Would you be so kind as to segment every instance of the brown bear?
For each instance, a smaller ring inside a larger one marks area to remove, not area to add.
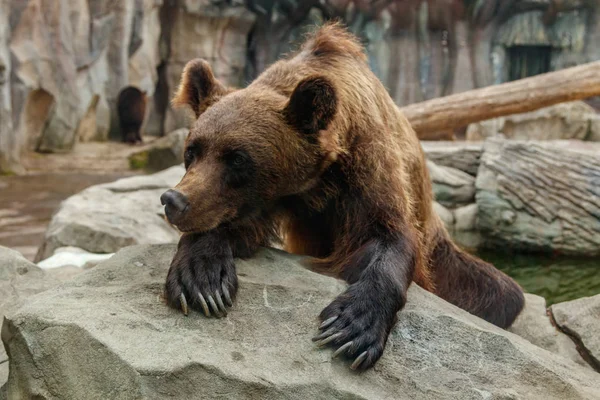
[[[122,141],[126,143],[134,144],[142,142],[140,131],[144,121],[146,110],[147,98],[146,93],[135,87],[130,86],[123,89],[118,96],[117,109],[119,119]]]
[[[415,132],[368,66],[363,50],[356,39],[337,23],[329,23],[311,35],[298,53],[271,66],[245,89],[231,90],[216,80],[207,62],[193,59],[184,68],[181,83],[172,103],[189,106],[196,116],[185,145],[185,175],[176,187],[160,196],[168,219],[183,232],[166,280],[165,297],[167,303],[188,313],[188,306],[209,316],[225,316],[235,297],[238,285],[234,257],[251,257],[258,248],[281,238],[289,252],[311,256],[316,269],[346,279],[349,288],[320,313],[320,333],[313,340],[338,349],[334,352],[352,360],[352,369],[368,369],[380,359],[397,314],[407,302],[407,290],[412,281],[446,300],[500,327],[509,327],[524,306],[523,290],[510,278],[485,262],[465,253],[452,243],[439,217],[432,211],[432,189],[423,153]]]

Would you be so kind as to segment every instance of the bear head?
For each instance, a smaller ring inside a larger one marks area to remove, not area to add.
[[[280,199],[306,191],[315,185],[325,165],[330,165],[336,156],[324,146],[320,138],[336,115],[337,107],[336,91],[329,80],[321,76],[310,76],[300,81],[287,96],[259,82],[239,90],[228,89],[216,79],[208,63],[200,58],[189,62],[184,69],[179,88],[173,100],[175,106],[188,106],[194,112],[194,120],[185,143],[184,157],[186,173],[178,185],[161,196],[168,220],[183,232],[201,232],[213,229],[221,225],[255,217],[275,206]]]

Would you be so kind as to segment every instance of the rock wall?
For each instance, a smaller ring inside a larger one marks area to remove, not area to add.
[[[18,142],[19,136],[14,134],[12,123],[11,93],[10,88],[11,64],[10,53],[8,47],[10,40],[10,28],[8,24],[9,6],[10,8],[9,0],[0,0],[0,171],[4,171],[19,168],[19,153],[20,147]]]
[[[115,1],[93,0],[1,0],[0,29],[0,169],[18,171],[20,155],[26,151],[60,152],[70,150],[79,141],[116,139],[119,134],[115,104],[118,94],[125,86],[134,85],[146,91],[150,99],[144,133],[158,136],[187,125],[185,114],[171,110],[169,100],[178,82],[183,65],[193,57],[203,57],[210,61],[218,78],[233,86],[243,86],[279,57],[292,49],[306,31],[330,18],[341,18],[364,42],[371,67],[389,89],[391,96],[401,105],[506,81],[507,47],[522,43],[518,40],[536,37],[535,30],[520,22],[533,18],[537,21],[544,16],[540,9],[523,18],[512,15],[534,8],[547,9],[547,2],[539,2],[533,5],[522,0],[511,0],[501,7],[497,1],[486,2],[482,7],[471,8],[468,1],[458,0],[430,2],[420,0],[395,2],[292,0],[231,1],[227,0],[129,0]],[[537,22],[541,37],[548,37],[546,30],[572,36],[574,46],[564,47],[570,42],[557,39],[554,68],[597,59],[599,55],[593,40],[599,33],[598,11],[592,2],[568,6],[547,26]]]
[[[138,85],[152,96],[157,80],[159,23],[158,16],[162,2],[155,0],[130,0],[114,2],[99,0],[64,0],[53,2],[38,0],[7,0],[7,11],[0,13],[0,19],[8,16],[9,24],[0,24],[11,35],[7,42],[5,34],[1,34],[0,54],[9,51],[11,60],[9,93],[13,118],[7,118],[9,127],[2,126],[9,133],[0,135],[11,145],[2,148],[2,157],[7,160],[2,168],[6,170],[18,165],[19,156],[23,151],[58,152],[71,150],[77,141],[106,140],[112,124],[114,131],[115,117],[114,102],[120,90],[127,85]]]

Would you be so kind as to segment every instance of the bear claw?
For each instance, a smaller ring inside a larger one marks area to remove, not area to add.
[[[210,311],[208,307],[208,305],[203,295],[199,292],[198,293],[198,294],[200,301],[201,306],[206,317],[210,317]]]
[[[226,286],[225,283],[222,283],[222,291],[228,306],[232,308],[233,304],[229,291]]]
[[[350,368],[354,370],[356,370],[360,365],[366,358],[368,353],[369,352],[365,351],[359,355],[352,364]]]
[[[187,301],[184,294],[182,292],[180,295],[180,302],[182,311],[187,317],[188,313],[188,306]]]
[[[343,345],[334,352],[332,356],[332,360],[333,359],[335,358],[346,351],[353,343],[353,341],[350,341]]]
[[[216,296],[217,306],[218,304],[219,309],[224,316],[227,316],[227,311],[222,299],[221,294],[220,296],[218,289],[215,294]]]
[[[335,316],[326,320],[321,324],[319,328],[320,330],[325,329],[328,327],[337,320],[339,316]]]
[[[318,347],[321,347],[341,337],[343,334],[342,332],[338,332],[321,340],[316,343]]]
[[[216,303],[212,296],[209,295],[208,297],[208,301],[214,314],[217,318],[221,318],[221,312],[220,312]]]

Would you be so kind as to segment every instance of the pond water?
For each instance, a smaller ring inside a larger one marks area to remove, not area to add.
[[[52,215],[64,199],[92,185],[113,181],[126,175],[126,173],[96,174],[86,173],[38,173],[24,176],[0,176],[0,246],[12,248],[20,252],[29,260],[33,260],[37,251],[38,246],[42,244],[45,232]]]
[[[477,255],[494,265],[517,281],[526,292],[542,296],[546,299],[548,306],[552,304],[600,294],[600,258],[590,259],[585,259],[545,256],[521,254],[503,254],[488,252],[481,252]]]

